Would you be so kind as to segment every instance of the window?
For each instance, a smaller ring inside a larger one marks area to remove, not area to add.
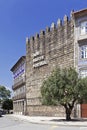
[[[87,34],[87,21],[85,21],[81,23],[81,35]]]
[[[82,59],[86,59],[87,57],[87,45],[83,45],[85,46],[81,46],[80,53],[80,58]]]
[[[80,76],[83,78],[87,76],[87,70],[80,70]]]
[[[13,75],[14,79],[18,78],[20,76],[24,73],[25,73],[25,64],[24,63],[19,66],[17,68],[13,73]]]

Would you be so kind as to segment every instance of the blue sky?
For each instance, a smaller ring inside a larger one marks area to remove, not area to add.
[[[0,85],[3,85],[11,89],[13,83],[12,74],[10,71],[11,68],[21,56],[26,54],[26,37],[29,37],[35,35],[35,34],[40,32],[40,30],[45,30],[46,27],[51,25],[52,22],[56,23],[58,18],[63,19],[63,18],[65,14],[69,16],[70,16],[70,11],[74,9],[76,11],[85,8],[87,8],[87,0],[0,0]]]

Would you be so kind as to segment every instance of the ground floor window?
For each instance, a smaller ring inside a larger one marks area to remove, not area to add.
[[[87,45],[84,45],[80,47],[80,58],[82,59],[86,59],[87,57]]]
[[[80,70],[80,76],[83,78],[87,76],[87,70],[85,68],[84,70]]]

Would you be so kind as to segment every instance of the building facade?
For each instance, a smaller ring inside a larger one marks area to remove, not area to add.
[[[41,96],[40,89],[43,82],[51,73],[56,67],[65,68],[74,67],[80,75],[82,77],[83,77],[87,76],[87,9],[84,9],[76,12],[72,11],[69,18],[65,15],[63,20],[62,22],[59,18],[56,25],[52,23],[51,27],[46,27],[46,31],[40,30],[40,34],[36,34],[36,35],[29,38],[26,38],[26,64],[25,68],[26,76],[26,104],[26,111],[25,111],[27,115],[34,116],[38,115],[38,116],[42,115],[47,116],[65,116],[65,112],[63,107],[61,106],[56,106],[58,107],[52,106],[43,106],[41,102]],[[73,113],[78,117],[87,117],[87,104],[85,104],[79,105],[79,104],[75,106]],[[14,73],[17,66],[20,66],[19,62],[22,60],[18,59],[20,60],[13,67],[11,70]],[[14,108],[16,111],[16,102],[21,100],[14,96]],[[16,87],[14,83],[13,88],[14,92],[22,85],[16,85]],[[85,115],[84,114],[84,110],[85,112],[86,110]]]
[[[64,116],[64,112],[65,113],[62,107],[60,105],[58,109],[58,107],[42,106],[41,101],[41,97],[40,88],[44,79],[45,79],[51,74],[52,70],[56,67],[64,68],[64,67],[68,68],[69,67],[75,67],[76,69],[82,77],[87,76],[87,9],[86,9],[79,11],[75,12],[71,12],[70,16],[70,20],[65,14],[63,22],[59,19],[57,22],[57,24],[56,26],[53,22],[50,28],[48,26],[45,31],[41,31],[40,34],[37,34],[33,37],[27,38],[26,41],[26,89],[27,107],[27,113],[30,115],[37,115]],[[79,117],[81,116],[81,106],[79,105],[75,107],[78,118]]]
[[[13,80],[14,78],[13,82],[13,86],[12,87],[14,95],[13,98],[13,110],[15,114],[25,114],[26,110],[26,87],[25,72],[25,62],[26,64],[25,60],[26,62],[26,57],[24,56],[22,56],[11,69],[11,70],[13,73]]]
[[[73,13],[74,29],[74,65],[79,74],[82,78],[87,76],[87,9],[83,9],[85,10],[78,11]],[[87,101],[84,101],[84,104],[81,104],[80,107],[80,116],[82,117],[86,117],[87,119]]]

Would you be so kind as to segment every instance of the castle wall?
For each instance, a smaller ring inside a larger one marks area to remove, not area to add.
[[[26,40],[26,89],[27,107],[27,113],[30,115],[43,115],[56,116],[59,112],[60,117],[64,115],[64,111],[62,107],[61,106],[57,107],[52,107],[42,106],[41,103],[41,97],[40,88],[44,79],[45,79],[51,74],[52,70],[56,67],[64,68],[65,67],[67,68],[71,66],[74,66],[74,30],[72,17],[70,21],[66,15],[64,18],[63,25],[60,19],[58,21],[56,26],[53,22],[50,29],[48,26],[45,31],[41,31],[40,34],[36,34],[34,37],[28,38]],[[60,107],[61,109],[61,116],[60,113]]]

